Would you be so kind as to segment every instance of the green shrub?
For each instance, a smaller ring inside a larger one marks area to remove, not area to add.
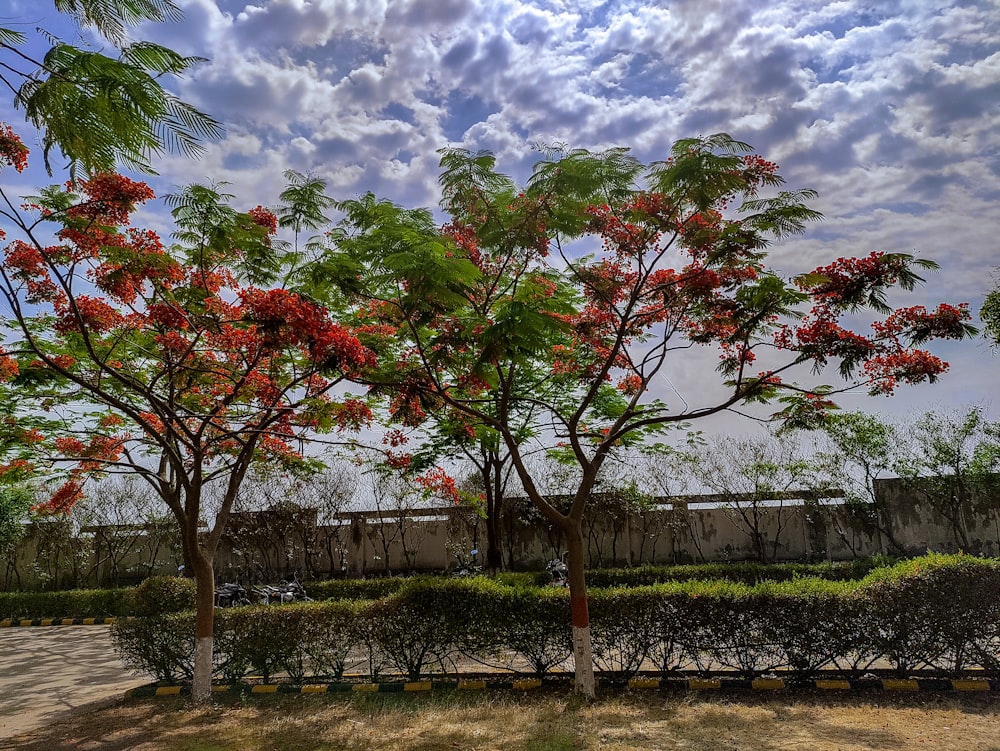
[[[685,610],[685,629],[678,637],[686,656],[701,671],[720,668],[735,670],[742,677],[748,678],[776,669],[780,663],[779,652],[769,628],[772,622],[769,617],[767,596],[757,588],[739,582],[690,582]]]
[[[323,676],[339,680],[343,675],[348,652],[360,642],[357,631],[359,606],[355,603],[333,601],[318,603],[297,603],[280,606],[257,605],[216,611],[216,649],[220,656],[223,676],[234,682],[248,674],[259,675],[267,682],[277,673],[287,673],[292,680],[300,681],[307,676]]]
[[[533,675],[540,678],[567,660],[572,653],[572,638],[570,624],[570,607],[568,591],[560,588],[509,588],[500,594],[492,611],[492,621],[484,629],[484,644],[490,644],[489,651],[494,655],[509,652],[519,661],[526,664]]]
[[[428,666],[435,665],[446,673],[462,643],[482,632],[488,612],[484,602],[483,592],[491,587],[491,583],[482,578],[464,579],[425,578],[412,580],[397,593],[369,605],[364,614],[370,645],[385,656],[386,662],[411,680],[418,680]]]
[[[0,592],[0,619],[71,618],[96,617],[116,617],[130,615],[133,611],[133,589],[91,589],[87,590],[69,590],[54,592]]]
[[[520,572],[506,571],[496,574],[493,578],[496,582],[505,586],[517,588],[520,587],[543,586],[551,582],[551,573],[547,571],[541,572]]]
[[[851,591],[850,583],[813,579],[799,579],[788,582],[766,584],[758,587],[767,616],[766,635],[776,647],[779,665],[792,671],[795,679],[800,680],[815,678],[819,670],[836,665],[839,657],[852,654],[857,643],[858,623],[847,596]]]
[[[194,579],[170,576],[157,576],[146,579],[134,591],[134,615],[142,617],[187,611],[195,609],[196,587]]]
[[[960,556],[928,556],[875,572],[861,582],[805,578],[751,585],[730,581],[677,581],[649,586],[590,590],[590,610],[595,664],[599,669],[626,677],[651,664],[664,671],[692,668],[705,671],[727,668],[746,678],[772,671],[788,671],[792,680],[807,680],[829,666],[856,674],[885,659],[900,676],[925,667],[956,676],[978,667],[997,675],[1000,658],[1000,562]],[[420,578],[407,580],[397,592],[375,601],[329,601],[281,606],[253,606],[216,612],[217,672],[234,681],[254,672],[268,679],[281,672],[299,681],[308,676],[342,677],[348,652],[363,653],[373,680],[390,667],[414,681],[431,672],[449,671],[459,655],[487,666],[523,670],[542,677],[569,660],[572,648],[568,591],[550,587],[513,587],[485,577],[462,579]],[[193,648],[193,614],[161,614],[119,622],[112,632],[125,664],[164,680],[190,677]]]
[[[751,585],[769,581],[775,582],[788,581],[798,578],[816,578],[833,581],[859,581],[875,570],[893,565],[895,560],[882,556],[842,562],[803,564],[805,563],[785,563],[767,564],[750,562],[734,563],[717,563],[665,566],[647,565],[629,568],[601,569],[588,572],[587,576],[589,585],[596,588],[608,588],[646,586],[670,582],[722,580]],[[543,584],[549,572],[542,572]]]
[[[658,641],[665,636],[662,626],[661,608],[664,603],[664,587],[626,588],[595,590],[589,598],[589,606],[593,654],[596,667],[600,670],[616,673],[626,678],[635,674],[647,659],[651,657]]]
[[[137,672],[149,675],[161,681],[191,680],[193,673],[194,638],[194,614],[190,612],[178,613],[164,613],[153,616],[122,619],[115,622],[111,629],[111,636],[115,651],[125,666]]]
[[[1000,641],[1000,562],[963,555],[931,554],[903,562],[890,569],[874,572],[863,583],[861,593],[868,605],[867,646],[876,655],[888,661],[898,675],[905,675],[917,669],[933,668],[956,676],[975,664],[995,673],[998,648]]]
[[[306,588],[310,597],[315,600],[375,600],[396,593],[413,579],[398,577],[383,577],[368,579],[341,579],[312,582],[308,584]]]

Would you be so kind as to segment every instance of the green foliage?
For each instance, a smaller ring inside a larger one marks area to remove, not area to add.
[[[145,21],[161,22],[180,20],[181,12],[174,0],[54,0],[55,9],[70,16],[81,26],[92,26],[104,36],[117,44],[125,41],[127,37],[127,27],[133,26]]]
[[[66,590],[54,592],[0,592],[0,619],[78,618],[95,617],[116,617],[129,616],[135,613],[134,589],[113,589]]]
[[[187,611],[180,613],[164,613],[154,616],[120,619],[111,627],[111,636],[114,649],[125,666],[131,670],[151,676],[160,681],[192,680],[193,672],[194,648],[194,612]]]
[[[188,578],[169,576],[158,576],[148,578],[136,588],[134,596],[134,614],[138,616],[151,616],[172,613],[194,609],[196,588],[194,580]]]
[[[895,560],[880,556],[842,562],[822,563],[782,563],[768,564],[751,562],[731,563],[714,563],[666,566],[641,566],[629,568],[601,569],[588,572],[588,582],[595,588],[638,587],[670,582],[718,580],[750,585],[766,582],[782,582],[805,578],[813,578],[828,581],[859,581],[872,571],[893,564]]]
[[[983,335],[995,347],[1000,347],[1000,278],[997,284],[986,296],[982,307],[979,314],[984,324],[983,331]]]
[[[199,267],[230,262],[240,279],[255,285],[269,285],[276,281],[282,268],[288,265],[290,258],[289,254],[278,252],[266,228],[254,221],[248,213],[238,212],[229,205],[234,195],[222,191],[228,183],[221,182],[208,185],[190,184],[177,193],[164,195],[164,203],[169,206],[177,228],[172,236],[184,245],[177,249],[192,266]],[[199,301],[186,300],[188,306]]]
[[[411,580],[397,593],[369,605],[364,614],[365,627],[371,640],[385,656],[388,665],[415,682],[431,665],[446,673],[463,637],[480,633],[491,624],[490,612],[483,595],[494,586],[486,580],[428,579]]]
[[[20,73],[18,67],[3,66],[24,80],[16,90],[14,105],[24,111],[27,120],[41,130],[45,167],[52,173],[50,155],[55,148],[66,157],[72,174],[113,171],[119,162],[129,168],[152,173],[151,157],[168,150],[191,156],[201,152],[201,140],[218,138],[223,130],[218,122],[167,91],[160,82],[164,76],[178,76],[204,60],[196,57],[184,57],[165,47],[147,42],[129,42],[129,28],[143,21],[173,21],[181,16],[177,5],[171,0],[56,0],[56,10],[68,14],[82,26],[92,26],[118,48],[118,57],[83,49],[56,39],[41,61],[34,60],[18,49],[28,41],[25,35],[5,29],[0,31],[0,51],[10,51],[19,63],[34,63],[37,71],[30,74]]]
[[[916,669],[927,668],[946,670],[950,674],[960,674],[974,663],[994,673],[1000,667],[999,656],[996,651],[1000,629],[1000,562],[961,555],[930,554],[923,557],[902,562],[891,568],[875,571],[866,579],[861,590],[867,604],[865,631],[870,639],[866,645],[871,653],[889,661],[896,673],[903,676]]]
[[[593,590],[589,598],[592,644],[595,664],[598,669],[629,678],[642,668],[644,662],[652,656],[665,637],[668,642],[674,629],[665,626],[672,603],[662,590],[654,587]],[[660,665],[669,660],[661,658]]]
[[[0,552],[9,551],[23,533],[23,526],[27,519],[29,510],[34,500],[34,494],[28,486],[22,483],[11,484],[5,482],[0,484]]]
[[[599,668],[620,679],[646,669],[712,671],[724,668],[748,678],[783,670],[792,681],[814,678],[823,670],[856,677],[885,660],[899,676],[923,669],[954,677],[979,669],[1000,676],[1000,561],[960,556],[931,555],[875,570],[862,580],[833,581],[814,577],[752,583],[716,580],[690,580],[627,588],[593,589],[590,602],[594,657]],[[496,669],[515,666],[542,677],[564,662],[571,652],[568,593],[562,588],[514,587],[483,578],[455,580],[423,578],[408,581],[400,590],[377,601],[332,601],[281,606],[256,606],[220,611],[216,619],[217,673],[234,682],[250,674],[270,679],[282,673],[297,681],[312,677],[340,679],[350,658],[367,662],[373,680],[389,669],[411,680],[449,670],[460,656]],[[192,613],[164,614],[120,621],[112,632],[125,664],[168,681],[190,677]]]
[[[323,581],[311,582],[308,586],[308,591],[313,600],[375,600],[396,593],[407,584],[407,579],[399,577],[383,577],[368,579],[334,579]]]
[[[489,629],[483,632],[480,646],[476,653],[485,662],[506,652],[526,663],[534,677],[542,677],[567,660],[573,649],[570,630],[566,627],[570,617],[569,594],[565,589],[541,588],[514,588],[504,591],[488,610]]]

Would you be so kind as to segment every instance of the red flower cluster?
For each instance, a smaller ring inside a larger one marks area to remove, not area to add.
[[[76,296],[73,305],[62,299],[57,300],[54,306],[58,317],[53,327],[60,333],[67,333],[75,331],[87,331],[93,334],[100,334],[105,333],[123,324],[125,319],[116,309],[100,299],[85,295]]]
[[[260,205],[250,210],[247,213],[255,223],[267,230],[269,235],[273,235],[277,232],[278,222],[277,216],[270,210]]]
[[[396,453],[398,452],[386,451],[385,465],[391,469],[405,472],[410,469],[412,462],[412,455],[404,452]]]
[[[67,210],[67,215],[74,219],[85,220],[76,224],[84,231],[93,231],[93,225],[102,225],[106,227],[116,227],[128,225],[132,213],[137,205],[155,197],[154,191],[145,183],[135,181],[116,173],[104,173],[95,175],[90,178],[67,183],[67,189],[78,190],[87,199]]]
[[[14,379],[19,373],[19,367],[17,361],[12,357],[8,355],[2,346],[0,346],[0,382],[4,382]]]
[[[7,123],[0,123],[0,163],[5,163],[14,167],[17,172],[22,172],[26,167],[29,150]]]
[[[20,240],[15,240],[6,247],[3,266],[10,272],[12,279],[24,283],[26,292],[25,299],[27,303],[35,304],[46,301],[50,302],[59,296],[59,291],[50,277],[45,257],[39,249]]]
[[[876,251],[863,258],[839,258],[829,265],[818,268],[797,280],[800,289],[809,291],[815,300],[828,305],[848,308],[865,304],[873,291],[895,285],[908,266],[908,260],[903,256]]]
[[[33,512],[43,515],[68,514],[72,509],[83,497],[83,481],[77,478],[73,478],[59,487],[48,500],[32,507]]]
[[[0,464],[0,480],[15,482],[30,478],[35,466],[28,461],[23,459],[14,459],[10,462],[5,464]]]
[[[917,306],[897,309],[883,321],[873,323],[872,327],[879,336],[894,338],[902,336],[914,341],[923,341],[933,338],[962,338],[964,331],[964,325],[971,319],[967,302],[956,306],[941,303],[934,312],[928,312],[924,306]]]
[[[926,380],[934,382],[939,375],[948,369],[948,363],[924,350],[902,350],[873,357],[864,363],[863,371],[869,378],[870,391],[874,394],[891,395],[899,382],[916,383]]]
[[[458,506],[461,502],[461,497],[454,479],[450,476],[439,466],[414,478],[415,483],[423,488],[429,493],[436,494]]]
[[[106,257],[89,273],[97,287],[117,301],[127,305],[133,304],[138,296],[144,293],[146,284],[151,283],[155,288],[168,289],[183,281],[185,277],[182,266],[166,253],[158,236],[153,232],[130,229],[126,235],[116,235],[112,237],[113,245],[104,244],[99,252]]]
[[[369,406],[363,401],[356,399],[347,399],[342,402],[333,406],[332,410],[335,422],[340,430],[351,429],[359,429],[370,424],[373,418],[373,414]]]
[[[637,394],[643,388],[643,380],[639,375],[631,374],[620,379],[617,385],[618,390],[624,394],[630,396]]]
[[[246,310],[247,319],[256,323],[270,346],[290,344],[304,348],[315,362],[335,360],[343,367],[349,368],[371,364],[374,360],[373,353],[367,349],[347,330],[333,323],[327,310],[287,290],[277,289],[267,291],[251,288],[240,292],[240,299]]]

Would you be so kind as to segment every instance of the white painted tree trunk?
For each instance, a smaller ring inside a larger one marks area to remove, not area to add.
[[[196,636],[195,642],[194,671],[192,690],[192,698],[197,703],[204,703],[210,701],[212,694],[213,655],[213,636]]]
[[[580,627],[574,624],[572,630],[575,673],[574,688],[575,692],[592,699],[596,694],[596,681],[594,671],[590,625]]]

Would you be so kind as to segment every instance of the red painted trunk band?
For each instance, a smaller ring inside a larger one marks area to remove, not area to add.
[[[589,619],[588,602],[586,596],[571,596],[571,622],[574,627],[585,628],[589,626]]]

